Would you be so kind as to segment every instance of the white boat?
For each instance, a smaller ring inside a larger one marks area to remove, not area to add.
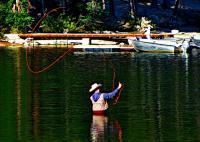
[[[132,43],[134,47],[137,50],[135,51],[151,52],[171,52],[169,53],[174,52],[184,52],[185,48],[183,47],[182,43],[167,39],[158,39],[160,40],[154,39],[149,39],[135,38],[137,39],[132,39]]]
[[[189,45],[187,40],[186,42],[184,39],[178,40],[174,38],[162,39],[151,39],[150,34],[150,28],[148,28],[146,33],[145,33],[147,38],[130,38],[129,41],[134,47],[136,51],[151,52],[163,52],[167,53],[182,52],[186,51],[186,47],[187,49]]]
[[[195,35],[194,37],[193,35],[193,40],[196,45],[200,47],[200,35]]]
[[[198,35],[194,35],[196,36],[192,36],[189,41],[189,47],[187,49],[187,53],[189,53],[193,55],[197,55],[200,54],[200,36]]]

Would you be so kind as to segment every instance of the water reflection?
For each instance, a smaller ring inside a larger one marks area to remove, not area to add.
[[[185,58],[180,55],[168,54],[109,54],[101,55],[81,54],[77,55],[73,54],[66,58],[47,72],[37,75],[33,75],[27,71],[25,60],[25,53],[23,49],[17,50],[0,49],[0,72],[1,76],[0,83],[0,133],[1,141],[63,141],[123,141],[171,141],[175,140],[180,141],[200,141],[200,94],[200,76],[199,72],[200,68],[200,58],[191,56]],[[91,116],[91,106],[89,98],[88,88],[90,83],[95,81],[99,81],[106,84],[103,89],[110,90],[112,79],[112,69],[110,66],[110,60],[116,68],[116,75],[117,79],[122,80],[126,86],[118,104],[114,107],[109,107],[109,112],[107,116]],[[32,65],[34,70],[40,69],[40,64],[41,60],[33,60]],[[41,61],[47,65],[46,59]],[[53,56],[54,52],[48,53]]]
[[[40,100],[39,85],[39,76],[37,75],[35,75],[33,80],[33,84],[31,88],[31,105],[32,103],[31,108],[32,106],[31,110],[32,124],[32,130],[31,130],[33,134],[34,140],[38,141],[40,136]]]
[[[91,136],[91,141],[94,142],[99,142],[111,140],[112,141],[122,142],[122,129],[118,121],[117,120],[111,121],[109,121],[107,116],[103,115],[93,115],[93,117],[90,130]]]
[[[21,119],[22,115],[21,108],[21,72],[22,74],[21,70],[21,66],[20,57],[21,53],[19,49],[16,52],[16,94],[17,104],[16,102],[17,107],[16,114],[17,112],[16,116],[17,120],[17,132],[18,140],[21,141]]]

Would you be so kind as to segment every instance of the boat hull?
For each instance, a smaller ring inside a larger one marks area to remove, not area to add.
[[[182,49],[175,46],[176,45],[170,44],[162,44],[154,42],[148,42],[148,41],[146,42],[137,40],[133,40],[132,42],[134,47],[137,51],[146,52],[156,52],[171,53],[178,52],[182,52]]]
[[[200,47],[200,38],[198,39],[194,39],[194,43],[198,46]]]

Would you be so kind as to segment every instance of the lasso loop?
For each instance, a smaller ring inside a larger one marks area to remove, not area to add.
[[[66,51],[54,61],[42,69],[38,71],[34,71],[30,66],[30,64],[28,60],[29,50],[30,47],[27,47],[26,50],[26,61],[27,67],[30,72],[34,74],[38,74],[48,70],[50,68],[57,63],[69,53],[73,51],[73,48],[68,48],[68,50]],[[32,33],[35,32],[36,28],[38,28],[38,27],[41,23],[44,18],[45,18],[50,14],[59,10],[60,9],[65,9],[65,7],[59,7],[54,9],[53,9],[43,15],[40,19],[36,24],[32,30]]]
[[[38,74],[48,70],[50,68],[57,63],[69,53],[72,52],[73,48],[70,48],[60,56],[54,61],[53,62],[42,69],[38,71],[34,71],[30,66],[28,59],[28,49],[27,47],[26,54],[26,61],[27,67],[30,72],[34,74]]]
[[[28,59],[28,55],[29,49],[31,47],[27,47],[26,50],[26,61],[27,67],[30,72],[34,74],[38,74],[48,70],[50,68],[57,63],[69,53],[73,51],[73,48],[68,48],[68,50],[66,51],[54,61],[53,62],[42,69],[38,71],[34,71],[30,66]],[[41,23],[44,18],[45,18],[50,14],[57,11],[57,10],[61,9],[65,9],[65,7],[60,7],[53,9],[43,15],[40,19],[36,24],[32,30],[32,33],[35,32],[36,28],[38,28],[38,27]],[[113,71],[112,87],[112,91],[113,89],[114,91],[115,87],[116,71],[115,68],[112,63],[111,63]],[[117,104],[119,99],[121,95],[121,93],[124,87],[124,86],[123,84],[118,93],[118,94],[113,103],[113,105],[116,105]]]

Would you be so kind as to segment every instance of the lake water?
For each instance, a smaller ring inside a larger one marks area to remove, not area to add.
[[[181,55],[167,54],[121,53],[97,53],[93,54],[89,53],[71,53],[66,56],[57,64],[52,67],[47,71],[39,74],[32,74],[27,70],[25,49],[10,49],[0,48],[0,55],[0,142],[28,141],[45,142],[59,142],[63,141],[70,142],[95,142],[99,141],[104,142],[108,141],[115,142],[157,142],[168,141],[189,142],[200,141],[200,58],[191,56],[187,57]],[[112,90],[113,68],[116,75],[115,82],[121,81],[125,86],[123,91],[117,104],[115,106],[111,100],[109,103],[109,109],[106,116],[93,116],[91,110],[90,94],[88,91],[91,84],[95,82],[102,83],[104,92],[108,92]],[[29,52],[29,61],[33,70],[38,70],[50,63],[63,53],[65,49],[59,49],[41,50]]]

